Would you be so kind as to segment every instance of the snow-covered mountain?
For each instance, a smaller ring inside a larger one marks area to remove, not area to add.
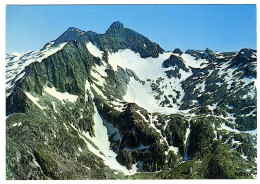
[[[254,84],[256,77],[256,50],[244,48],[237,52],[215,52],[207,48],[203,51],[190,49],[184,52],[179,49],[165,51],[157,44],[140,34],[126,27],[120,22],[114,22],[104,34],[98,34],[91,31],[86,32],[75,28],[69,28],[57,39],[46,44],[40,51],[28,53],[18,58],[8,54],[6,58],[6,101],[7,173],[9,178],[20,179],[109,179],[144,178],[149,173],[149,178],[251,178],[256,176],[256,138],[257,134],[256,107],[256,88]]]

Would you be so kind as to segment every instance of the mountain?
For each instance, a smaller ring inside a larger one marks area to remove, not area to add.
[[[89,31],[82,31],[76,28],[68,28],[61,36],[45,45],[40,51],[27,53],[15,61],[6,60],[6,125],[6,179],[167,179],[224,178],[252,178],[256,177],[257,137],[256,104],[256,50],[245,48],[237,52],[215,52],[207,48],[203,51],[191,49],[183,52],[179,49],[166,52],[158,45],[139,33],[127,28],[120,22],[114,22],[103,35]]]

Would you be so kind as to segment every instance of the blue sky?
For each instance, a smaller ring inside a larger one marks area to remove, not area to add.
[[[256,5],[57,5],[39,6],[7,6],[6,11],[6,53],[18,52],[23,53],[32,50],[40,50],[47,42],[55,39],[65,31],[69,27],[76,27],[85,31],[91,30],[98,33],[104,33],[111,24],[115,21],[121,21],[125,27],[130,28],[142,34],[158,44],[167,51],[176,48],[180,48],[184,51],[189,48],[194,49],[201,49],[210,48],[216,51],[236,51],[246,47],[256,49]]]

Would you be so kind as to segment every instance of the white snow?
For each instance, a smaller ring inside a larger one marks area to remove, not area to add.
[[[183,159],[184,161],[188,160],[188,150],[189,142],[190,128],[190,123],[189,126],[187,130],[186,129],[185,140],[185,146],[186,144],[185,150],[185,154]]]
[[[156,127],[152,121],[149,126],[156,130],[161,136],[161,131],[157,128]]]
[[[137,110],[136,112],[142,117],[145,122],[149,122],[150,121],[146,119],[144,115],[140,112],[142,110]]]
[[[24,92],[29,99],[42,110],[45,108],[43,107],[39,104],[38,103],[39,99],[36,97],[35,97],[29,93],[28,92]]]
[[[253,130],[241,131],[241,133],[247,133],[251,135],[256,135],[257,133],[257,129]]]
[[[91,96],[89,96],[93,99],[94,98],[94,94],[92,92],[90,86],[91,88],[91,86],[88,80],[86,80],[85,87],[85,101],[89,100],[88,99],[88,97],[87,90],[89,92]]]
[[[195,91],[195,90],[199,89],[201,94],[202,93],[205,91],[205,81],[203,81],[203,82],[197,85],[196,86],[194,89],[194,93]]]
[[[101,61],[102,66],[101,64],[101,66],[97,65],[94,66],[91,71],[91,75],[96,79],[98,80],[94,82],[98,84],[102,86],[103,86],[104,82],[105,84],[105,79],[103,78],[107,77],[107,73],[105,71],[107,67],[107,64],[103,61]]]
[[[45,92],[54,97],[63,102],[65,99],[65,101],[69,101],[73,103],[76,102],[76,101],[78,97],[77,95],[73,95],[68,93],[68,92],[63,93],[59,92],[55,89],[55,87],[50,88],[46,86],[45,85],[44,90]]]
[[[216,85],[220,86],[224,83],[217,82]]]
[[[90,42],[89,41],[86,45],[86,46],[88,50],[93,56],[97,57],[102,58],[103,52],[104,51],[100,51],[95,45]]]
[[[181,56],[183,59],[186,66],[186,67],[199,68],[204,68],[208,65],[203,65],[203,63],[208,64],[208,61],[205,59],[201,59],[195,60],[195,57],[194,57],[189,54],[182,54]]]
[[[124,149],[127,149],[132,152],[138,150],[150,149],[149,148],[149,146],[144,146],[141,144],[140,146],[134,149],[128,148],[129,147],[124,147]]]
[[[107,98],[99,88],[94,84],[95,85],[91,85],[91,86],[96,92],[96,93],[106,100],[107,100]]]
[[[14,127],[18,126],[18,127],[22,125],[22,123],[20,121],[19,123],[15,123],[11,126]]]
[[[91,86],[88,80],[86,80],[85,86],[85,90],[87,93],[87,89],[89,91],[91,91],[90,86]]]
[[[236,129],[234,129],[230,127],[225,125],[225,123],[222,123],[220,128],[218,129],[222,130],[222,129],[226,130],[230,132],[240,133],[240,131]]]
[[[179,148],[178,147],[170,146],[169,147],[169,152],[171,150],[172,151],[177,155],[179,151]]]
[[[215,103],[211,105],[208,105],[208,108],[213,111],[213,110],[217,108],[217,103]]]
[[[235,143],[239,145],[242,144],[240,141],[235,141],[233,138],[232,143],[235,144]]]
[[[109,105],[111,105],[111,107],[112,107],[118,111],[123,112],[124,108],[125,110],[124,104],[119,102],[120,101],[113,100],[112,101],[108,101]]]
[[[82,151],[81,147],[78,147],[78,149],[81,153]]]
[[[63,124],[65,128],[67,131],[68,133],[69,131],[69,130],[66,124],[63,122]]]
[[[172,53],[168,52],[161,54],[160,54],[158,58],[154,58],[150,57],[146,58],[141,58],[139,53],[135,53],[135,52],[129,49],[124,49],[126,50],[119,50],[118,52],[114,53],[109,53],[108,57],[108,61],[111,66],[112,66],[113,70],[117,71],[117,66],[119,66],[124,69],[128,68],[135,72],[135,73],[139,78],[143,80],[150,79],[155,79],[159,77],[163,74],[165,70],[162,66],[163,61],[164,61],[169,58]]]
[[[84,165],[81,166],[85,168],[88,170],[90,170],[90,168]]]
[[[78,133],[82,139],[86,142],[89,149],[92,152],[102,159],[103,159],[105,164],[109,166],[112,169],[118,170],[123,172],[124,174],[129,175],[135,174],[137,172],[137,168],[136,165],[133,165],[133,168],[130,170],[118,163],[116,159],[117,154],[110,149],[110,144],[107,129],[104,125],[102,120],[96,108],[97,107],[94,107],[95,111],[94,116],[94,120],[95,126],[94,124],[95,137],[91,137],[87,131],[87,133],[83,132]],[[97,150],[91,143],[86,140],[88,139],[91,140],[95,145],[95,146],[99,148]],[[69,124],[78,132],[80,132],[71,124]],[[84,136],[81,136],[80,134],[83,134]],[[86,139],[83,137],[86,136],[84,137],[88,138]]]
[[[16,81],[17,81],[22,78],[25,74],[25,72],[23,72],[18,75],[17,76]]]
[[[131,76],[130,81],[127,87],[127,92],[125,96],[123,97],[124,101],[135,103],[139,106],[143,108],[144,108],[150,112],[160,112],[169,114],[174,113],[176,113],[178,109],[177,106],[174,108],[162,107],[160,106],[158,101],[156,100],[154,96],[155,94],[148,83],[146,83],[143,85],[138,81],[137,81],[132,77]]]
[[[117,71],[117,67],[119,66],[124,69],[129,69],[135,72],[139,79],[146,81],[144,85],[140,82],[131,77],[129,83],[127,87],[127,93],[123,98],[125,101],[135,103],[141,107],[145,108],[150,112],[160,112],[169,114],[178,112],[178,105],[173,103],[169,97],[171,107],[161,107],[160,103],[165,100],[163,96],[173,95],[176,99],[177,93],[172,90],[180,91],[180,97],[177,101],[177,103],[181,103],[181,101],[184,96],[184,91],[181,86],[181,82],[192,74],[191,69],[187,72],[180,69],[181,78],[174,77],[170,79],[166,75],[165,71],[169,70],[169,68],[163,68],[161,64],[173,54],[171,52],[167,52],[160,54],[158,58],[154,58],[150,57],[146,58],[141,58],[139,53],[136,53],[129,49],[121,50],[115,53],[109,53],[108,60],[109,64],[112,66],[113,70]],[[157,94],[158,96],[157,92],[153,91],[151,85],[152,81],[156,81],[159,77],[163,78],[160,83],[159,87],[163,94],[159,100],[154,99]],[[147,81],[148,78],[151,81]]]
[[[56,109],[56,103],[54,102],[52,102],[53,108],[56,113],[58,113]]]
[[[127,87],[127,91],[126,95],[122,98],[126,101],[131,102],[137,102],[138,105],[144,108],[146,108],[150,109],[151,107],[158,106],[157,102],[153,96],[152,94],[153,94],[152,90],[148,84],[143,85],[138,81],[137,81],[132,77],[131,76],[130,81]]]

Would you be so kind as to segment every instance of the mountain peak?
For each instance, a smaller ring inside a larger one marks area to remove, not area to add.
[[[112,23],[110,27],[113,28],[111,27],[116,27],[120,28],[124,26],[122,22],[118,21],[114,21],[116,22]]]
[[[74,32],[83,33],[86,31],[83,31],[77,28],[73,27],[69,27],[65,32],[65,33],[68,32]]]
[[[120,21],[115,21],[117,22],[112,23],[110,27],[108,28],[107,32],[116,32],[122,29],[123,28],[124,28],[123,22],[122,24]]]
[[[65,31],[73,31],[78,29],[74,27],[70,27]]]
[[[86,33],[84,32],[86,31],[83,31],[77,28],[73,27],[69,27],[64,33],[55,40],[55,45],[59,44],[63,42],[72,41],[70,40],[76,39],[80,36]]]

